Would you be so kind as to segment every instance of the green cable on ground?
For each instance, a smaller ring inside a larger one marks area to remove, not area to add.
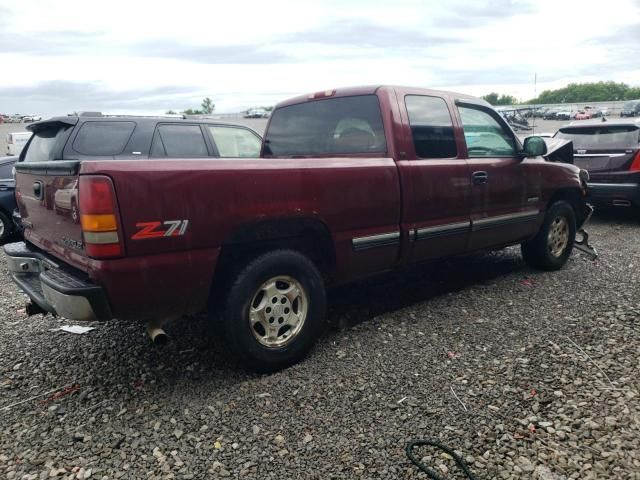
[[[433,470],[424,465],[413,453],[413,448],[421,446],[432,446],[440,449],[452,456],[458,466],[465,474],[469,480],[478,480],[469,469],[464,460],[451,449],[435,440],[413,440],[406,444],[405,452],[407,456],[414,465],[432,479],[435,480],[446,480]]]

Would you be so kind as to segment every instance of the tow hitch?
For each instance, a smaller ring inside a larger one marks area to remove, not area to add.
[[[589,235],[585,230],[581,228],[577,232],[576,237],[574,243],[574,247],[580,251],[585,254],[592,260],[596,260],[598,256],[597,250],[592,246],[588,243]]]

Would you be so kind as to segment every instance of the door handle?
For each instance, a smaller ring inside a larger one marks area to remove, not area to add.
[[[486,184],[488,181],[488,173],[485,171],[477,171],[472,173],[473,184],[479,185]]]
[[[37,181],[33,183],[33,191],[36,198],[41,199],[43,198],[43,186],[42,182],[38,181]]]

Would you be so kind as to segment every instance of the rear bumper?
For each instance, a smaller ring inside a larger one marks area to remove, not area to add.
[[[56,259],[28,246],[24,241],[5,245],[4,249],[11,276],[15,283],[30,297],[32,301],[45,311],[73,320],[110,320],[112,315],[106,294],[102,288],[90,282],[86,276],[62,264]]]
[[[590,201],[597,205],[606,206],[640,206],[640,183],[588,183],[588,192]]]

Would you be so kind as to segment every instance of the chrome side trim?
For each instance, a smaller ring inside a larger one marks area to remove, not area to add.
[[[640,184],[636,183],[626,183],[622,184],[618,183],[587,183],[587,187],[596,189],[600,187],[603,188],[611,188],[632,189],[640,188]]]
[[[378,247],[399,244],[400,242],[400,231],[392,232],[361,237],[356,237],[352,239],[353,249],[357,251]]]
[[[601,153],[599,154],[574,154],[574,157],[582,158],[587,157],[607,157],[612,158],[621,157],[626,155],[630,155],[627,153],[623,153],[611,154]]]
[[[472,222],[472,231],[480,230],[529,221],[538,216],[540,212],[539,210],[531,210],[533,211],[521,212],[491,217],[478,220]]]
[[[417,240],[421,240],[431,238],[458,234],[468,232],[471,226],[470,220],[465,222],[461,222],[439,225],[431,227],[416,229],[415,234]]]

